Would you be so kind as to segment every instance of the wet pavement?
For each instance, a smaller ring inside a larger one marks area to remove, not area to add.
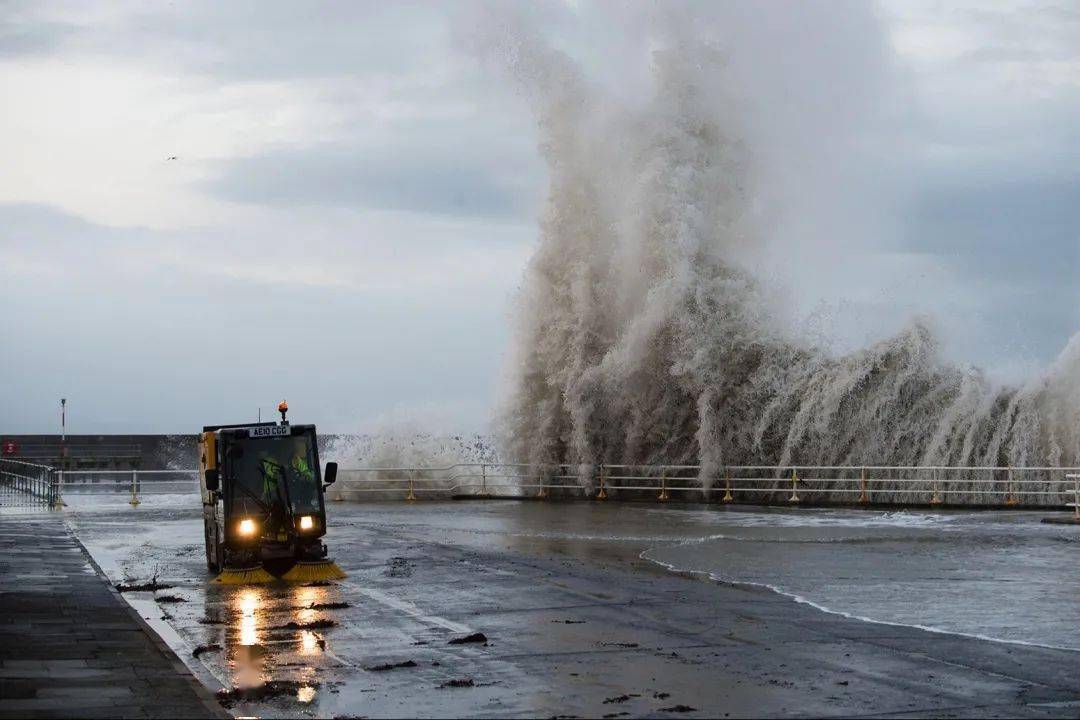
[[[0,516],[0,718],[117,717],[144,718],[190,717],[195,718],[222,717],[211,696],[195,679],[164,642],[154,635],[97,571],[66,527],[61,514],[42,511]]]
[[[124,594],[206,685],[234,690],[220,699],[235,715],[338,717],[542,716],[634,717],[886,715],[900,717],[1075,717],[1080,711],[1080,652],[996,642],[896,625],[865,622],[822,611],[761,587],[703,581],[696,575],[668,571],[646,557],[705,541],[717,534],[714,520],[691,506],[656,509],[643,506],[514,502],[468,502],[362,505],[343,503],[329,507],[331,555],[351,577],[328,586],[213,586],[204,567],[200,511],[190,497],[158,498],[135,509],[125,506],[76,508],[66,513],[85,545],[115,582],[158,582],[172,587]],[[779,518],[731,516],[723,521],[775,526]],[[850,536],[850,530],[825,529],[823,535]],[[479,642],[454,643],[480,632]],[[1075,619],[1074,605],[1058,610]]]

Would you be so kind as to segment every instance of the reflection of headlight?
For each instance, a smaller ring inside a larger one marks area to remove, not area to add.
[[[305,515],[300,517],[300,530],[311,530],[314,526],[314,522],[313,517],[309,515]]]
[[[249,518],[241,520],[238,526],[238,531],[241,536],[253,536],[256,532],[257,527],[255,521]]]

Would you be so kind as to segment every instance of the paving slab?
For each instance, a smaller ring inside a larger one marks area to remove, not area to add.
[[[169,717],[196,718],[227,718],[207,689],[198,683],[174,654],[114,590],[67,528],[60,514],[44,511],[40,514],[0,515],[0,718],[125,717],[162,717],[162,708],[167,708]],[[141,680],[152,672],[153,683]]]

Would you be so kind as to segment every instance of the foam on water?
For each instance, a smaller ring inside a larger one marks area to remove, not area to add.
[[[746,512],[732,511],[717,513],[702,511],[664,509],[647,511],[651,513],[662,513],[667,516],[679,516],[690,517],[699,522],[712,522],[717,524],[752,527],[849,527],[853,528],[870,527],[895,527],[899,528],[940,527],[955,520],[954,516],[937,513],[922,513],[903,511],[889,512],[855,511],[825,512],[802,515],[787,512],[781,513]]]
[[[524,277],[511,362],[513,388],[501,422],[503,456],[521,462],[578,464],[583,483],[588,483],[598,463],[699,464],[702,485],[710,487],[724,464],[1073,466],[1080,461],[1080,334],[1073,337],[1052,367],[1016,387],[997,387],[978,368],[951,366],[939,358],[939,343],[924,319],[915,319],[899,334],[848,354],[839,354],[783,329],[770,309],[769,279],[757,277],[742,258],[762,240],[754,208],[755,153],[739,135],[739,106],[730,100],[724,65],[710,40],[712,29],[706,23],[661,27],[638,52],[652,54],[653,87],[649,97],[627,98],[592,81],[571,57],[537,36],[505,27],[498,51],[532,103],[542,137],[540,151],[550,170],[550,189],[539,227],[539,244]]]

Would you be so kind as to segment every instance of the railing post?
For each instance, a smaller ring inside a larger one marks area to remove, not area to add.
[[[485,496],[487,495],[486,476],[486,464],[481,464],[482,478],[482,489],[481,494]]]
[[[544,467],[542,464],[538,471],[537,477],[539,488],[536,497],[539,499],[545,499],[549,496],[545,487]]]
[[[791,503],[798,503],[801,501],[797,493],[797,486],[798,480],[797,473],[797,469],[793,467],[791,480],[792,486],[792,494],[788,500]]]
[[[405,499],[407,501],[415,501],[416,499],[414,492],[414,478],[410,476],[409,481],[409,486],[407,495]]]
[[[661,492],[658,498],[659,502],[666,502],[669,498],[666,485],[666,470],[661,472],[661,484],[662,482]]]
[[[140,502],[137,495],[138,490],[137,485],[138,480],[137,469],[132,469],[131,496],[130,505],[133,507],[139,506]]]
[[[938,505],[942,504],[942,498],[940,497],[938,485],[937,480],[934,480],[933,483],[932,496],[930,502],[931,505]]]
[[[62,468],[57,471],[57,484],[53,507],[57,508],[61,508],[66,506],[62,499],[63,486],[64,482],[64,470]]]
[[[607,497],[605,486],[605,480],[604,465],[601,463],[599,473],[599,491],[596,497],[597,500],[605,500]]]
[[[1013,479],[1011,465],[1007,470],[1007,484],[1006,495],[1004,501],[1004,506],[1014,506],[1019,504],[1019,500],[1013,493]]]
[[[1080,521],[1080,476],[1074,476],[1074,515],[1077,520]]]
[[[722,502],[727,503],[733,502],[733,498],[731,484],[731,473],[730,469],[725,469],[725,493],[722,499]]]
[[[867,490],[867,481],[865,468],[862,467],[860,477],[860,495],[858,501],[860,504],[865,505],[869,503],[869,498]]]

